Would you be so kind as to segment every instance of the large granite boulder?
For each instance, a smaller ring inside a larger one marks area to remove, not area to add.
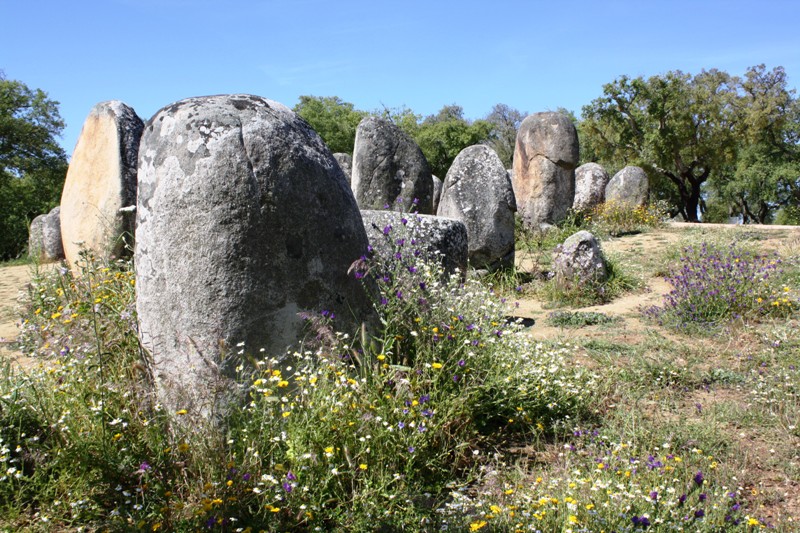
[[[624,204],[635,208],[647,204],[649,195],[649,185],[646,172],[640,167],[636,166],[627,166],[615,174],[608,183],[605,189],[605,201],[611,203]]]
[[[590,285],[600,283],[606,280],[608,275],[608,270],[606,261],[598,241],[592,233],[582,230],[567,238],[564,243],[556,247],[553,259],[554,271],[556,280],[567,284]]]
[[[134,230],[134,214],[123,209],[135,205],[137,186],[137,158],[143,123],[132,108],[119,101],[109,101],[97,104],[90,112],[84,124],[71,159],[61,198],[61,231],[65,256],[70,265],[75,266],[83,249],[93,252],[96,257],[107,259],[126,253],[126,244],[130,246]]]
[[[413,210],[421,214],[433,214],[433,184],[431,171],[428,163],[420,148],[410,137],[391,122],[377,117],[365,117],[358,126],[356,132],[353,161],[352,188],[360,209],[394,209],[408,211]]]
[[[40,215],[34,218],[29,229],[29,237],[28,252],[30,257],[36,261],[56,261],[64,258],[64,252],[61,235],[60,218],[60,207],[56,207],[48,213]]]
[[[514,232],[515,227],[514,214],[516,207],[514,195],[507,171],[495,151],[485,145],[474,145],[466,148],[459,153],[447,173],[444,183],[437,215],[460,220],[465,224],[468,234],[468,250],[470,267],[491,270],[504,266],[514,266],[515,239]]]
[[[347,181],[349,185],[352,180],[352,173],[353,159],[351,155],[346,153],[334,153],[333,156],[339,165],[343,172]]]
[[[572,207],[574,211],[589,211],[605,201],[605,188],[609,181],[609,175],[601,165],[592,162],[579,166],[575,171],[575,193]]]
[[[464,276],[468,265],[468,235],[466,226],[458,220],[436,216],[405,213],[381,210],[362,210],[361,214],[370,245],[374,253],[381,254],[386,257],[395,253],[398,235],[412,235],[413,239],[403,243],[412,255],[424,254],[428,257],[438,258],[442,263],[445,275],[448,276],[458,271]]]
[[[564,219],[573,203],[575,182],[574,171],[578,161],[579,151],[577,131],[571,120],[564,114],[552,112],[535,113],[525,118],[518,131],[513,161],[513,187],[519,212],[526,227],[536,230],[546,228]]]
[[[205,419],[220,413],[237,396],[236,367],[252,357],[275,357],[281,365],[290,363],[286,350],[304,336],[304,312],[333,311],[337,317],[334,327],[346,332],[370,314],[371,306],[361,283],[347,273],[351,264],[367,251],[368,243],[358,208],[339,165],[316,132],[285,105],[252,95],[222,95],[186,99],[159,110],[146,125],[140,150],[135,259],[137,282],[137,307],[142,345],[152,355],[156,384],[161,401],[171,409],[184,409]]]

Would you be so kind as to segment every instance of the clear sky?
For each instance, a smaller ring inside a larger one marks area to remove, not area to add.
[[[337,96],[363,110],[407,106],[420,115],[433,114],[446,104],[460,104],[468,118],[481,118],[498,102],[530,113],[564,107],[580,115],[581,107],[602,94],[602,86],[622,75],[648,76],[676,70],[692,73],[715,67],[740,76],[750,65],[784,66],[792,88],[800,81],[800,0],[659,1],[645,0],[592,1],[438,0],[97,0],[0,0],[0,67],[7,77],[44,90],[59,103],[66,126],[61,144],[71,154],[85,118],[94,103],[114,99],[125,101],[146,121],[160,108],[185,97],[224,93],[253,93],[294,107],[300,95]]]

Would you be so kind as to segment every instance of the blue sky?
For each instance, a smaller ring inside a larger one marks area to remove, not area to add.
[[[314,0],[70,0],[0,0],[0,67],[7,77],[44,90],[58,102],[67,125],[61,143],[71,155],[85,117],[96,102],[114,99],[125,101],[145,120],[167,104],[191,96],[237,92],[257,94],[294,107],[300,95],[338,96],[364,110],[405,106],[422,115],[433,114],[445,104],[460,104],[468,118],[481,118],[497,103],[505,103],[522,111],[535,112],[565,107],[580,114],[581,107],[602,94],[602,86],[622,75],[648,76],[676,70],[694,73],[715,67],[741,76],[749,65],[784,66],[793,88],[800,77],[800,4],[796,0],[726,1],[528,1],[344,0],[329,2]]]

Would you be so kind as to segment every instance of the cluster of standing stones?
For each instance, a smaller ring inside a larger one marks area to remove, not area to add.
[[[30,249],[43,258],[60,258],[59,243],[68,263],[75,268],[83,249],[105,259],[119,256],[133,236],[140,342],[151,355],[159,400],[170,409],[186,409],[204,419],[220,415],[240,393],[235,377],[243,349],[257,348],[278,359],[304,335],[303,312],[325,309],[333,312],[343,329],[371,323],[375,316],[365,287],[347,272],[373,243],[380,254],[384,227],[406,221],[427,236],[427,247],[440,253],[447,271],[491,270],[514,263],[514,212],[519,210],[525,224],[537,230],[561,221],[571,207],[587,209],[608,199],[637,203],[646,202],[646,175],[635,167],[628,167],[610,180],[601,166],[591,163],[578,167],[577,131],[567,117],[556,113],[537,113],[526,118],[518,132],[513,170],[506,170],[496,153],[484,144],[468,147],[458,155],[443,181],[434,176],[419,146],[393,123],[376,117],[365,118],[357,128],[354,154],[332,154],[312,127],[284,105],[258,96],[236,94],[191,98],[163,107],[145,124],[129,106],[117,101],[98,103],[89,114],[74,152],[63,191],[60,218],[57,210],[32,224]],[[588,271],[595,277],[602,269],[602,255],[589,233],[562,247],[570,273]]]

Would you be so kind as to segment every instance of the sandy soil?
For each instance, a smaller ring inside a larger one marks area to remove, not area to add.
[[[32,273],[32,265],[20,265],[0,267],[0,360],[9,359],[21,364],[27,363],[29,359],[22,356],[20,352],[15,349],[14,344],[19,333],[20,317],[19,307],[21,302],[21,298],[25,295]],[[55,265],[45,265],[40,268],[55,268]]]

